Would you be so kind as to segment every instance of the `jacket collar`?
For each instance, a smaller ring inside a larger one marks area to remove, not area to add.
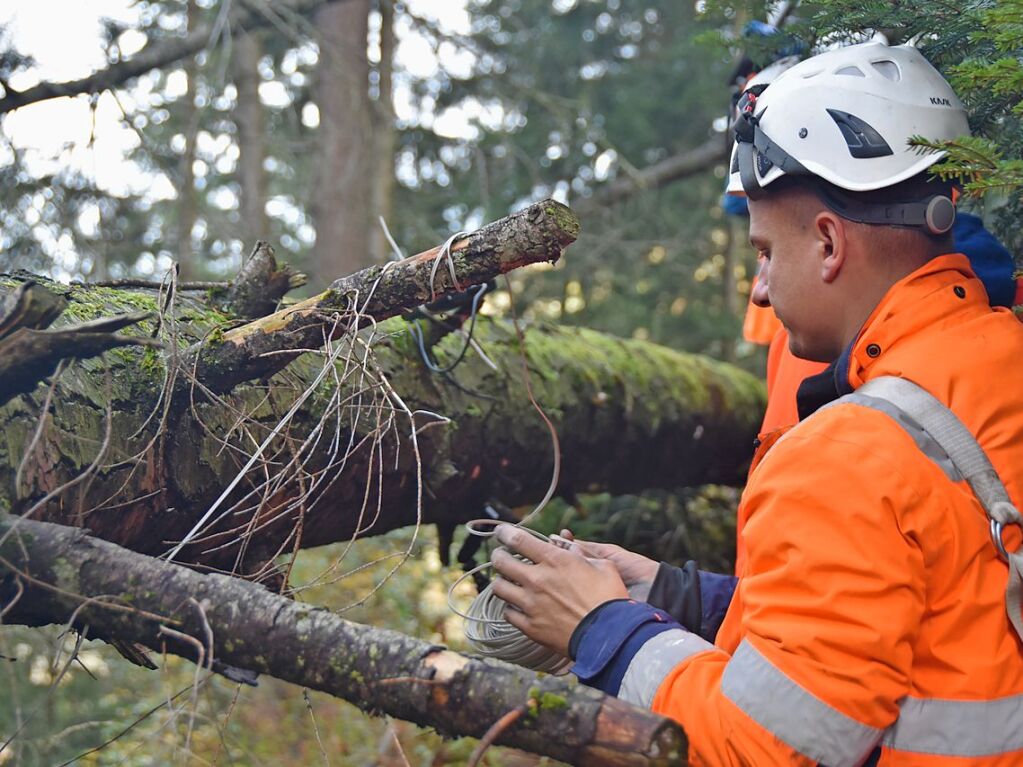
[[[881,375],[899,375],[898,354],[900,346],[923,329],[956,322],[956,314],[979,304],[988,306],[988,298],[982,284],[974,275],[966,255],[950,254],[934,258],[892,286],[874,309],[853,341],[829,367],[819,374],[805,379],[799,387],[797,401],[800,419],[804,419],[824,405],[853,391],[868,380]]]

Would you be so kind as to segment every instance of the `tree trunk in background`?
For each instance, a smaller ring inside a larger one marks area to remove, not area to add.
[[[317,234],[311,270],[316,281],[327,282],[338,275],[348,274],[370,264],[370,233],[372,226],[372,161],[374,156],[371,119],[373,105],[369,97],[369,66],[367,56],[368,22],[371,0],[347,0],[329,4],[317,11],[315,19],[319,35],[319,58],[314,95],[320,114],[316,191],[311,208]]]
[[[258,90],[260,80],[258,70],[261,53],[261,42],[255,34],[242,32],[235,37],[232,56],[233,79],[237,90],[237,106],[234,114],[239,152],[237,174],[240,196],[239,204],[240,218],[239,228],[248,239],[245,246],[250,246],[257,240],[268,237],[268,225],[265,212],[266,192],[266,179],[263,165],[266,154],[266,142],[264,113]]]
[[[394,9],[392,0],[380,0],[380,60],[377,71],[379,77],[377,97],[372,114],[373,138],[372,217],[376,219],[381,217],[389,226],[393,226],[392,214],[393,189],[395,181],[394,167],[395,139],[395,115],[393,105],[393,61],[395,44],[394,25]],[[370,255],[375,262],[385,262],[391,255],[391,248],[378,222],[374,221],[370,227],[371,236]]]
[[[177,242],[177,260],[180,270],[179,275],[181,279],[193,279],[201,272],[192,248],[192,233],[197,217],[197,205],[193,164],[196,156],[196,140],[198,131],[199,113],[195,103],[198,64],[195,56],[190,56],[184,68],[187,80],[185,93],[181,100],[182,108],[182,123],[185,127],[185,144],[182,154],[180,165]],[[198,23],[199,9],[195,0],[188,0],[187,5],[187,31],[192,31]]]

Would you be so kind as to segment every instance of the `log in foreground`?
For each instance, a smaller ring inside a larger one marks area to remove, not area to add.
[[[451,242],[446,250],[442,245],[392,264],[371,267],[335,281],[326,291],[273,314],[224,333],[220,344],[201,344],[191,351],[198,380],[213,391],[226,392],[245,380],[269,376],[287,366],[301,351],[321,347],[327,338],[371,320],[380,321],[436,299],[488,281],[500,275],[534,262],[557,262],[565,248],[577,239],[580,222],[569,208],[549,198]]]
[[[137,642],[156,650],[171,652],[212,668],[217,661],[344,698],[370,713],[385,714],[435,728],[445,735],[480,737],[503,716],[524,705],[526,712],[496,738],[496,742],[588,767],[622,767],[685,764],[686,738],[677,724],[577,684],[573,677],[543,677],[507,664],[470,658],[401,634],[348,622],[326,611],[273,595],[258,585],[216,574],[202,575],[188,569],[131,552],[71,528],[8,517],[0,521],[0,602],[6,605],[4,622],[37,625],[75,621],[93,636]],[[192,638],[190,643],[161,630],[161,625]]]

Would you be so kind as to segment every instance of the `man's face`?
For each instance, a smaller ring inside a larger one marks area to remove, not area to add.
[[[753,298],[755,304],[772,306],[777,316],[788,332],[790,349],[795,356],[818,361],[831,361],[835,357],[832,327],[838,314],[822,277],[821,242],[814,232],[815,200],[812,195],[795,192],[786,192],[757,201],[749,201],[750,240],[762,262]]]

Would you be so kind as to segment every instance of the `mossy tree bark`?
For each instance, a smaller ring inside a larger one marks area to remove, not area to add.
[[[160,554],[175,546],[176,559],[250,577],[274,574],[272,562],[282,552],[381,532],[421,521],[449,527],[479,516],[489,500],[513,507],[538,501],[551,481],[556,455],[562,460],[558,489],[565,494],[604,488],[613,492],[741,481],[763,402],[762,387],[753,377],[735,368],[637,341],[623,341],[585,330],[533,325],[524,330],[524,347],[511,323],[482,318],[475,324],[474,347],[451,372],[440,375],[425,366],[411,332],[425,321],[374,321],[531,261],[555,259],[575,235],[577,224],[569,209],[548,200],[452,244],[450,263],[436,264],[438,249],[337,281],[325,293],[272,315],[232,329],[233,319],[193,294],[49,284],[67,303],[59,324],[145,311],[134,334],[162,340],[165,349],[126,347],[64,367],[56,379],[0,406],[0,509],[42,520],[88,528],[98,536],[143,553]],[[454,363],[466,342],[461,332],[425,328],[437,366]],[[559,448],[527,395],[530,387],[558,433]],[[24,277],[0,280],[1,291],[20,292]],[[355,303],[359,312],[341,314]]]
[[[303,547],[388,531],[420,520],[450,525],[478,517],[489,499],[514,507],[539,500],[550,482],[555,454],[547,428],[528,400],[522,369],[525,362],[535,396],[558,430],[562,462],[559,490],[566,493],[604,489],[619,493],[649,488],[741,482],[763,401],[762,387],[752,376],[723,364],[641,342],[620,340],[587,330],[534,325],[525,330],[524,355],[512,324],[480,318],[473,337],[491,364],[471,350],[449,376],[433,374],[422,362],[406,321],[397,318],[376,328],[371,365],[364,369],[338,360],[338,380],[331,374],[293,414],[286,433],[269,441],[264,457],[282,464],[312,438],[326,415],[330,432],[301,453],[302,470],[254,495],[262,463],[220,505],[233,514],[205,531],[203,543],[185,550],[183,559],[245,574],[257,573],[291,536],[301,516]],[[58,377],[45,421],[38,427],[46,386],[0,407],[0,505],[20,514],[38,505],[33,518],[90,528],[96,535],[144,553],[158,554],[191,529],[323,369],[323,356],[305,355],[268,380],[239,386],[219,400],[191,389],[170,405],[159,397],[168,376],[168,358],[152,349],[124,348],[70,366]],[[64,287],[71,316],[93,317],[139,306],[156,311],[156,300],[145,292]],[[216,334],[228,319],[193,300],[178,299],[176,324],[180,343]],[[410,443],[411,423],[381,391],[386,384],[415,412],[423,489],[417,482],[417,460]],[[448,333],[430,350],[441,365],[452,362],[465,342],[459,333]],[[95,463],[102,447],[103,453],[90,481],[68,485]],[[390,432],[370,438],[385,423]],[[429,413],[451,417],[446,424]],[[152,319],[141,328],[152,333]]]

